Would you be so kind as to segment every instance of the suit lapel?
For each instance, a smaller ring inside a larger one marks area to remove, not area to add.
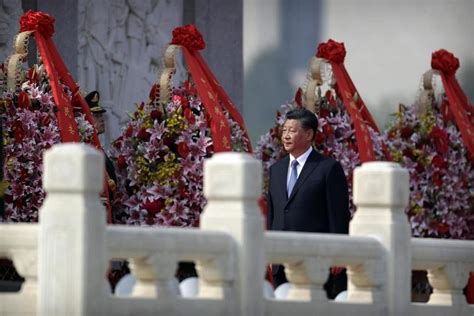
[[[309,155],[299,176],[297,180],[290,196],[288,199],[287,203],[289,203],[302,185],[308,177],[313,171],[317,166],[320,160],[320,155],[314,150],[313,149],[310,155]]]
[[[279,193],[278,191],[278,195],[283,197],[287,197],[287,177],[289,161],[289,156],[287,155],[284,159],[280,168],[278,168],[277,179],[279,184],[278,187],[280,191]]]

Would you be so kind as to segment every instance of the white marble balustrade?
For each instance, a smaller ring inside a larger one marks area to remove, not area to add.
[[[0,224],[0,257],[11,258],[25,281],[19,293],[0,293],[0,315],[7,315],[289,315],[474,315],[474,306],[467,304],[462,291],[474,266],[474,242],[412,238],[404,209],[408,202],[408,173],[396,164],[379,162],[365,164],[355,171],[354,196],[357,212],[350,224],[350,235],[315,234],[290,232],[264,232],[264,219],[257,205],[261,184],[261,167],[259,162],[246,154],[221,153],[206,161],[204,188],[208,203],[203,213],[200,229],[192,229],[106,226],[103,206],[98,197],[102,182],[103,158],[96,150],[86,145],[60,144],[45,154],[44,186],[48,194],[42,209],[39,224]],[[111,293],[105,278],[109,260],[128,259],[136,282],[130,296],[116,296]],[[286,299],[275,299],[264,296],[263,283],[265,268],[269,263],[284,263],[291,286]],[[347,267],[349,281],[347,301],[328,301],[322,288],[331,266]],[[199,293],[193,297],[183,297],[180,293],[174,275],[178,261],[195,261],[199,277]],[[434,289],[428,303],[411,303],[411,269],[427,270],[430,283]]]

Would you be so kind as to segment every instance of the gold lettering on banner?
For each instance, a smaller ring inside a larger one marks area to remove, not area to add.
[[[71,117],[70,114],[69,110],[66,106],[64,109],[64,115],[69,118]]]
[[[366,132],[366,128],[364,124],[361,124],[361,128],[360,126],[361,130],[363,130],[365,132]]]
[[[363,121],[359,113],[357,112],[355,112],[354,116],[355,120],[359,121],[360,123],[361,121],[361,126]]]
[[[220,113],[219,109],[216,105],[214,108],[214,113],[217,115],[221,114]]]
[[[74,135],[74,130],[71,124],[69,124],[68,130],[71,135]]]
[[[225,124],[223,120],[221,118],[220,123],[220,129],[221,131],[224,127],[225,129]]]
[[[215,99],[213,95],[210,91],[206,91],[208,92],[208,96],[213,102]]]
[[[356,105],[352,100],[350,103],[350,105],[354,110],[358,110],[358,109]]]
[[[229,147],[229,143],[226,136],[225,135],[222,139],[222,142],[223,144],[226,148]]]
[[[350,99],[351,98],[351,94],[346,90],[343,91],[343,92],[345,96],[345,97]]]
[[[205,79],[201,77],[200,79],[202,83],[206,85],[207,83]]]

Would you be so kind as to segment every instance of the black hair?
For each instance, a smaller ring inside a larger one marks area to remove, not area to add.
[[[92,91],[85,96],[85,98],[84,98],[88,105],[91,106],[92,102],[91,104],[93,98],[94,98],[96,94],[97,96],[100,100],[100,93],[98,91],[94,90],[95,91]]]
[[[305,130],[310,129],[312,129],[315,134],[316,134],[318,126],[318,119],[316,115],[312,112],[308,110],[305,108],[297,108],[287,112],[285,116],[286,120],[298,120],[301,124],[301,125]]]

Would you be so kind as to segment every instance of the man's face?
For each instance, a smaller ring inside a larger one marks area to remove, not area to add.
[[[101,134],[105,132],[105,123],[103,113],[93,113],[94,123],[94,127],[96,128],[97,134]]]
[[[313,137],[313,131],[310,129],[305,130],[302,126],[300,121],[291,119],[285,121],[282,132],[281,140],[285,150],[289,153],[296,157],[297,157],[304,153],[311,145]]]

